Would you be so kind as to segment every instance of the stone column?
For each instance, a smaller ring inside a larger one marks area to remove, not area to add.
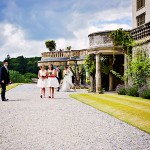
[[[128,59],[126,54],[124,54],[124,75],[125,73],[128,68]],[[128,80],[127,78],[124,82],[125,87],[129,86],[128,85]]]
[[[98,93],[102,93],[102,80],[101,77],[102,79],[101,72],[101,64],[100,57],[101,59],[101,54],[96,54],[96,92]]]
[[[110,71],[109,74],[109,91],[113,91],[113,75]],[[114,69],[113,68],[113,57],[111,55],[109,58],[109,62],[110,70]]]
[[[93,76],[90,75],[90,92],[94,92],[94,87],[93,84],[94,86],[93,82],[94,84],[94,80]]]

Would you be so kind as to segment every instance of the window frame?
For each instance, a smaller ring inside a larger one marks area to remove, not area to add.
[[[145,7],[145,0],[136,0],[136,9],[137,11]]]
[[[142,25],[145,24],[145,19],[146,13],[145,12],[141,14],[136,17],[137,25],[137,27]],[[145,18],[142,18],[143,17]]]

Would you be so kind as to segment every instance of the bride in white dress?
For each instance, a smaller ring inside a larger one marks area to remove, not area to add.
[[[61,91],[65,92],[69,92],[72,87],[73,87],[72,78],[73,73],[72,73],[70,69],[69,70],[67,66],[66,66],[64,71],[63,72],[63,78],[64,76],[62,85],[61,90]]]

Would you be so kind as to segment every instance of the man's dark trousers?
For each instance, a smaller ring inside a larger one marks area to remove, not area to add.
[[[9,71],[7,70],[5,66],[2,66],[0,69],[0,82],[2,90],[1,95],[2,100],[3,100],[7,99],[5,98],[6,86],[10,81],[9,75]]]
[[[57,77],[57,79],[59,83],[60,86],[60,83],[61,79]],[[58,90],[59,92],[60,88],[59,86],[57,92]]]
[[[6,84],[5,83],[1,83],[1,88],[2,88],[1,92],[1,96],[2,100],[5,99],[6,86]]]

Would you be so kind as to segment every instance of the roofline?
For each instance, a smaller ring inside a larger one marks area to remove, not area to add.
[[[94,35],[102,33],[109,33],[117,30],[106,30],[104,31],[100,31],[94,32],[89,34],[88,37]],[[127,31],[129,32],[133,29],[128,29],[128,30],[123,29],[123,31]]]

